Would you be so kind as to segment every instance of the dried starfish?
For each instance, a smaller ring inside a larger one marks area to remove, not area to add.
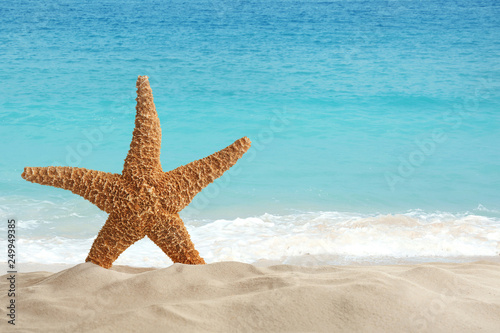
[[[190,203],[195,195],[229,169],[249,148],[252,142],[245,136],[227,147],[209,156],[177,168],[168,172],[163,172],[160,161],[161,133],[160,122],[153,101],[153,97],[147,76],[139,76],[137,82],[137,100],[135,126],[129,152],[125,160],[123,174],[115,174],[75,167],[25,167],[22,177],[28,181],[69,190],[81,196],[109,214],[108,218],[94,242],[86,260],[108,269],[122,252],[135,242],[147,236],[156,244],[175,262],[187,264],[205,264],[204,260],[194,246],[181,218],[178,213]]]

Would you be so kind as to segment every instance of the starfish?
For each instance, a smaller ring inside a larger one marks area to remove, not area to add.
[[[249,148],[251,143],[247,137],[243,137],[227,147],[211,155],[182,166],[168,172],[163,172],[160,161],[161,131],[160,123],[153,100],[153,96],[147,76],[139,76],[137,82],[137,100],[135,126],[129,151],[121,175],[75,167],[26,167],[21,175],[24,179],[36,183],[69,190],[81,196],[109,214],[107,221],[99,232],[86,259],[87,260],[108,269],[122,252],[135,242],[147,236],[169,256],[173,262],[188,264],[204,264],[205,262],[196,249],[178,213],[191,202],[195,195],[235,164]]]

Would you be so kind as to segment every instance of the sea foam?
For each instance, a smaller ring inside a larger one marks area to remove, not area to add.
[[[500,221],[496,218],[471,214],[454,214],[442,212],[428,213],[418,210],[414,210],[401,214],[365,214],[342,212],[305,212],[286,215],[264,214],[260,216],[233,219],[197,220],[185,220],[185,224],[198,250],[208,263],[222,261],[296,263],[295,258],[304,258],[297,263],[317,264],[338,264],[362,262],[438,261],[445,261],[449,258],[491,257],[500,255]],[[52,236],[50,231],[54,224],[49,221],[25,221],[19,220],[20,235],[30,232],[30,236],[18,237],[18,262],[55,263],[77,264],[84,261],[95,236],[87,237],[87,231],[80,237],[70,237]],[[114,264],[122,265],[165,267],[172,262],[146,237],[126,250]],[[99,227],[88,225],[96,235]]]

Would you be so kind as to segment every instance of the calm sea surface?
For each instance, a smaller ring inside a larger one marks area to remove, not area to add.
[[[233,260],[252,262],[261,259],[281,260],[306,254],[350,257],[499,256],[500,244],[500,2],[493,0],[246,1],[83,1],[63,0],[47,2],[9,0],[0,2],[0,139],[1,145],[0,214],[18,219],[22,261],[81,263],[107,214],[70,192],[26,182],[20,176],[25,166],[67,165],[120,173],[129,147],[135,116],[135,81],[140,74],[149,76],[163,132],[162,163],[165,171],[216,152],[244,135],[252,140],[253,146],[232,171],[200,193],[182,215],[201,253],[210,261]],[[161,265],[169,261],[146,239],[121,256],[122,264]],[[1,226],[0,242],[4,240],[6,226]]]

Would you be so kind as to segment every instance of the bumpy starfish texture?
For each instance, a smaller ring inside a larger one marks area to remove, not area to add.
[[[194,246],[181,218],[178,213],[190,203],[195,195],[235,164],[249,148],[251,143],[247,137],[243,137],[227,147],[209,156],[177,168],[168,172],[163,172],[160,161],[161,135],[160,122],[153,101],[153,97],[147,76],[139,76],[137,82],[137,100],[135,126],[129,151],[121,174],[115,174],[75,167],[25,167],[22,177],[28,181],[69,190],[81,196],[109,214],[107,221],[98,234],[86,260],[108,269],[122,252],[135,242],[147,236],[156,244],[175,262],[187,264],[205,264],[204,260]]]

